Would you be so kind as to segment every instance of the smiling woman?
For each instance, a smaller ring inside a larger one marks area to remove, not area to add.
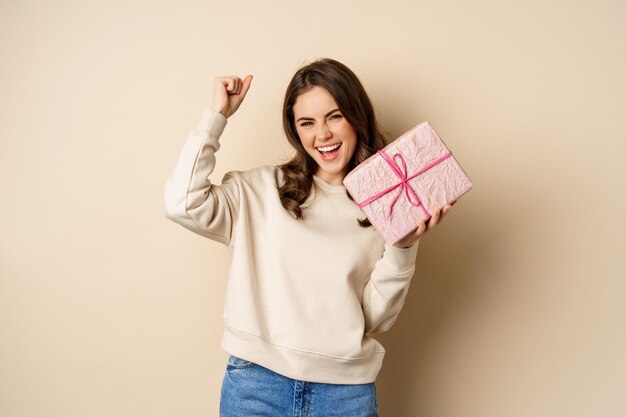
[[[351,124],[342,115],[335,101],[328,91],[321,87],[315,86],[298,97],[293,109],[296,120],[296,130],[304,148],[310,156],[314,159],[318,166],[316,173],[318,177],[331,184],[340,185],[346,174],[357,144],[357,135]]]
[[[369,98],[354,73],[338,61],[322,58],[296,71],[287,89],[283,106],[283,124],[287,138],[296,150],[293,158],[281,166],[264,166],[245,171],[228,171],[219,186],[209,179],[215,166],[215,154],[220,148],[220,137],[230,116],[239,108],[251,85],[252,77],[225,76],[214,78],[214,106],[204,111],[198,127],[188,135],[177,164],[165,187],[166,214],[168,218],[201,235],[228,245],[233,249],[224,314],[224,330],[221,347],[232,355],[226,367],[221,393],[220,416],[225,417],[247,415],[267,416],[288,415],[374,417],[378,415],[375,380],[381,368],[386,349],[372,336],[391,328],[402,308],[414,270],[419,237],[427,230],[424,221],[402,244],[388,245],[369,223],[355,221],[364,215],[342,184],[345,175],[384,145]],[[434,211],[428,229],[437,224],[440,212]]]
[[[283,126],[287,139],[297,152],[292,159],[279,167],[284,175],[284,183],[278,185],[280,197],[284,207],[297,218],[302,218],[301,206],[308,197],[314,183],[313,178],[317,177],[335,185],[340,184],[347,173],[384,146],[386,139],[378,125],[377,120],[371,101],[359,79],[350,68],[335,60],[329,59],[320,59],[301,68],[295,73],[287,88],[283,104]],[[338,144],[345,149],[324,154],[328,147]],[[367,218],[357,220],[361,226],[371,226]]]

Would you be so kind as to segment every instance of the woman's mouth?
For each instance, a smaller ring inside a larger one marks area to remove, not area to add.
[[[341,148],[341,143],[337,143],[337,144],[321,147],[316,148],[316,149],[320,154],[323,160],[327,161],[331,161],[335,159],[337,156],[339,152],[340,146]]]

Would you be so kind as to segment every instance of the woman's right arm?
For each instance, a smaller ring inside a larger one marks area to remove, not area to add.
[[[226,174],[221,185],[213,185],[208,178],[215,168],[215,154],[220,146],[219,139],[227,123],[227,118],[237,110],[249,88],[252,77],[248,76],[243,82],[238,77],[219,77],[214,80],[214,102],[212,108],[204,111],[196,129],[189,133],[182,149],[177,163],[165,186],[165,205],[167,218],[203,236],[230,245],[234,220],[236,216],[238,204],[238,186],[233,176]]]

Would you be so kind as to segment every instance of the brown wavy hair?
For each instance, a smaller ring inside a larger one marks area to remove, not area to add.
[[[282,205],[297,219],[303,218],[301,206],[309,196],[313,183],[313,176],[319,166],[303,147],[296,130],[293,108],[299,95],[303,94],[316,86],[326,89],[334,99],[340,111],[357,133],[357,143],[355,151],[348,165],[347,173],[384,147],[388,138],[378,125],[372,104],[363,86],[355,74],[345,65],[333,59],[321,58],[300,68],[293,76],[286,90],[282,110],[283,126],[287,139],[296,151],[291,160],[278,166],[284,174],[284,182],[281,186],[276,177],[276,183]],[[362,227],[371,226],[369,219],[356,219]],[[346,190],[348,197],[352,198]]]

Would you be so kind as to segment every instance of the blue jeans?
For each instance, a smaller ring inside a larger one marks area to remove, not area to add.
[[[378,417],[378,406],[374,382],[362,384],[333,384],[309,382],[291,379],[252,362],[230,355],[221,388],[220,409],[220,417],[362,417]]]

